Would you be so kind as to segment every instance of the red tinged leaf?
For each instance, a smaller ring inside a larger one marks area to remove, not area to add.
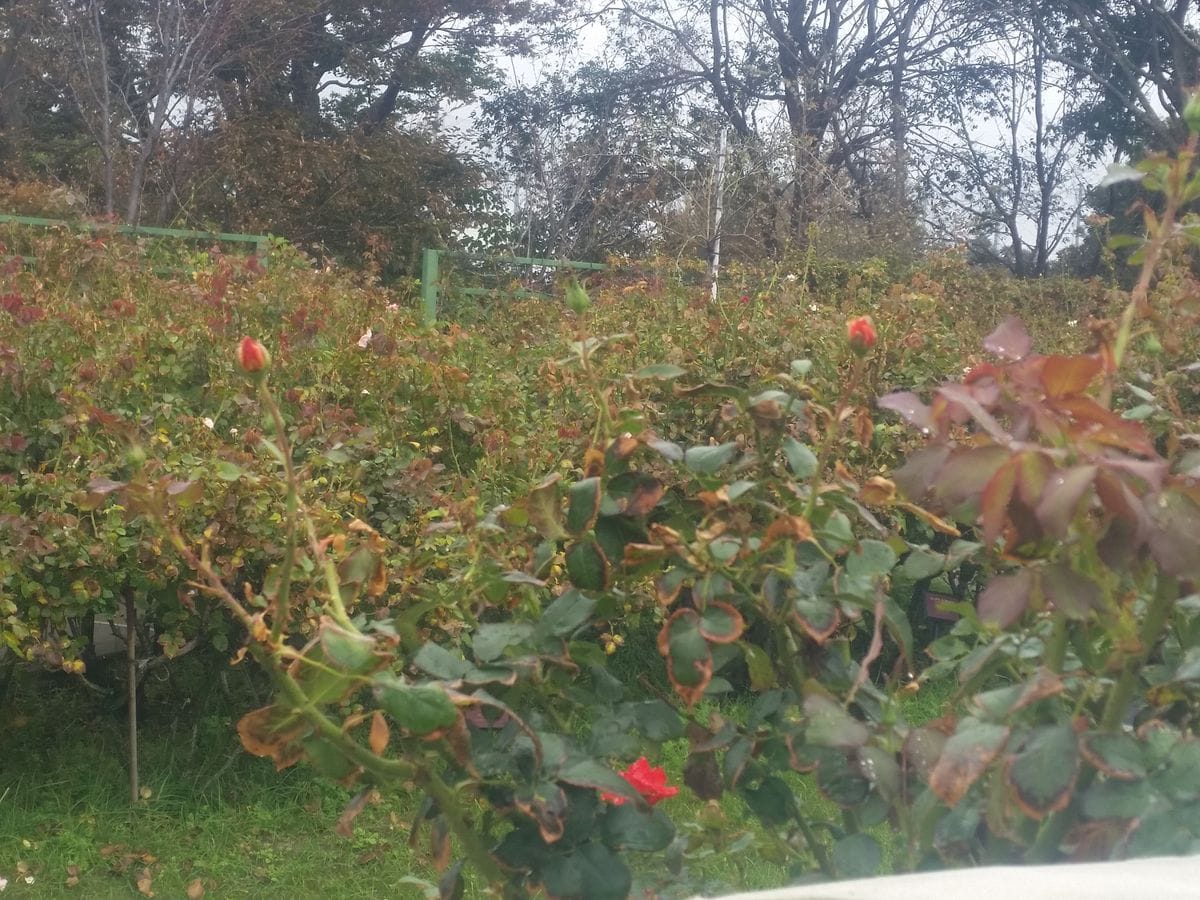
[[[889,394],[876,401],[879,408],[896,412],[908,423],[920,429],[925,435],[938,430],[930,408],[914,393],[901,391]]]
[[[1040,580],[1042,593],[1050,604],[1070,618],[1081,620],[1087,617],[1102,606],[1103,596],[1099,585],[1091,579],[1076,572],[1067,563],[1057,563],[1047,567],[1042,571]]]
[[[1039,451],[1021,451],[1015,458],[1017,469],[1017,491],[1021,501],[1033,508],[1042,498],[1047,480],[1054,467],[1050,457]]]
[[[1069,424],[1065,431],[1071,439],[1082,444],[1097,444],[1147,456],[1155,456],[1155,448],[1141,423],[1125,419],[1105,408],[1089,396],[1073,395],[1048,400],[1046,406],[1060,416],[1068,416]]]
[[[1000,442],[1008,443],[1009,436],[976,394],[976,389],[955,383],[948,383],[938,388],[938,395],[950,405],[951,409],[956,406],[970,417],[994,439]],[[986,390],[985,395],[991,396],[992,392]]]
[[[1007,519],[1008,506],[1012,498],[1017,479],[1017,467],[1014,460],[1010,460],[999,468],[988,482],[982,494],[980,505],[980,518],[984,542],[991,545],[1003,532]]]
[[[976,448],[967,448],[953,451],[937,475],[933,485],[936,494],[952,512],[964,507],[964,514],[978,512],[978,504],[985,487],[995,474],[1010,458],[1010,452],[1005,448],[994,444]]]
[[[1022,321],[1015,316],[1009,316],[983,340],[983,346],[986,351],[1003,359],[1017,361],[1027,356],[1032,347],[1032,340]]]
[[[893,479],[907,498],[915,502],[921,502],[929,491],[951,454],[950,448],[942,445],[934,445],[917,450],[909,455],[905,463],[893,473]]]
[[[1056,471],[1047,478],[1042,498],[1036,508],[1036,515],[1049,536],[1056,538],[1064,537],[1081,504],[1086,492],[1091,488],[1097,473],[1097,466],[1085,465]]]
[[[1049,397],[1058,398],[1081,393],[1086,390],[1102,371],[1102,363],[1098,357],[1086,355],[1052,356],[1046,358],[1041,370],[1041,383]]]
[[[1200,578],[1200,505],[1181,490],[1170,489],[1144,498],[1144,507],[1153,523],[1148,542],[1151,553],[1156,561],[1166,573],[1195,580]]]
[[[991,578],[978,600],[978,615],[984,621],[1006,628],[1018,621],[1028,608],[1035,580],[1028,570],[1023,569],[1014,574]]]

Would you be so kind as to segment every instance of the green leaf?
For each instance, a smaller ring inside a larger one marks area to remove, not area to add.
[[[626,900],[632,887],[632,877],[624,862],[612,850],[600,843],[588,842],[567,854],[551,856],[542,868],[542,883],[549,896],[559,898],[580,898],[584,900]]]
[[[767,690],[775,685],[775,672],[769,655],[761,648],[749,642],[742,642],[738,644],[742,650],[749,674],[752,691],[759,692]]]
[[[804,480],[811,478],[816,472],[818,464],[817,458],[810,448],[789,435],[783,439],[782,448],[789,467],[794,475],[799,479]]]
[[[300,742],[304,750],[306,759],[313,768],[324,777],[337,781],[347,777],[356,769],[355,765],[335,746],[325,739],[317,736],[310,736]]]
[[[805,731],[807,743],[817,746],[851,749],[863,746],[871,735],[865,725],[852,717],[839,703],[814,684],[805,685],[806,694],[803,705],[807,723]]]
[[[745,621],[739,612],[728,603],[709,603],[700,615],[699,631],[709,643],[730,643],[737,640],[745,630]]]
[[[1088,732],[1081,736],[1080,749],[1083,756],[1099,771],[1110,779],[1125,780],[1137,780],[1145,777],[1147,772],[1142,748],[1132,736],[1125,734],[1112,734],[1097,732]]]
[[[569,533],[577,536],[591,528],[599,512],[601,496],[601,478],[593,477],[578,481],[569,488],[569,502],[566,520],[566,528]]]
[[[877,841],[868,834],[850,834],[833,845],[832,859],[839,876],[850,878],[864,878],[878,874],[883,858],[882,849]]]
[[[900,568],[898,574],[907,579],[918,581],[933,577],[942,572],[946,566],[945,556],[923,547],[916,547],[908,554]]]
[[[687,449],[684,454],[684,464],[691,470],[700,474],[713,474],[734,457],[738,444],[731,442],[713,446],[698,446]]]
[[[575,587],[585,590],[603,591],[608,587],[611,569],[608,560],[598,542],[593,539],[588,539],[574,544],[567,553],[565,561],[568,576]]]
[[[896,564],[897,556],[894,550],[886,543],[876,540],[863,540],[858,549],[846,559],[846,571],[853,577],[868,577],[875,579],[888,574]]]
[[[399,726],[419,736],[425,736],[454,724],[458,718],[458,711],[448,694],[438,685],[411,685],[398,677],[387,673],[383,673],[372,679],[376,700],[382,709],[390,715]]]
[[[795,800],[786,782],[776,776],[769,776],[756,785],[741,785],[739,792],[752,812],[768,825],[780,825],[790,820],[795,814]]]
[[[643,809],[629,803],[617,806],[610,806],[601,820],[601,833],[603,842],[613,849],[647,852],[655,852],[665,849],[675,837],[675,828],[666,814],[659,808]]]
[[[597,603],[596,599],[583,594],[577,590],[569,590],[558,597],[545,609],[535,628],[535,637],[542,638],[551,636],[565,639],[589,621]]]
[[[676,739],[684,735],[683,721],[678,712],[664,701],[658,699],[627,704],[626,708],[631,711],[637,728],[649,740],[658,742]]]
[[[513,622],[481,624],[472,635],[472,651],[477,661],[487,663],[498,659],[508,647],[528,639],[533,630],[533,626],[527,623]]]
[[[331,621],[324,621],[319,632],[321,645],[327,659],[338,669],[354,674],[363,674],[375,666],[380,658],[374,651],[374,640],[363,634],[345,629]]]
[[[654,380],[667,381],[686,375],[686,370],[676,365],[665,363],[658,363],[645,366],[636,371],[632,377],[637,380]]]
[[[1166,769],[1155,777],[1155,784],[1161,792],[1177,803],[1189,802],[1200,798],[1200,740],[1186,739],[1176,744],[1172,749],[1168,758]]]
[[[1024,743],[1021,750],[1009,760],[1006,776],[1018,805],[1029,816],[1039,821],[1049,814],[1065,808],[1070,801],[1079,768],[1079,755],[1077,737],[1070,720],[1058,724],[1039,728]]]
[[[431,641],[423,645],[414,656],[412,661],[413,665],[435,678],[451,681],[460,679],[469,672],[472,667],[468,662],[453,654],[444,647]]]
[[[1082,812],[1087,819],[1132,819],[1143,815],[1150,806],[1153,799],[1153,793],[1149,785],[1143,780],[1133,781],[1104,780],[1093,783],[1082,795]]]
[[[222,460],[216,466],[216,475],[218,479],[227,482],[234,482],[246,474],[245,470],[233,463],[228,461]]]
[[[702,696],[713,674],[713,662],[710,648],[699,628],[699,615],[692,609],[678,609],[663,626],[658,637],[658,648],[667,661],[668,675],[677,693],[690,707]]]
[[[579,787],[594,789],[620,796],[630,800],[641,802],[640,794],[625,779],[608,767],[593,759],[576,759],[561,768],[557,776],[559,781]]]

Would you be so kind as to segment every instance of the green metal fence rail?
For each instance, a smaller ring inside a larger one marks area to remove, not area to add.
[[[437,320],[441,273],[440,259],[474,261],[509,267],[534,267],[566,269],[584,271],[606,271],[609,267],[602,263],[568,260],[558,260],[512,256],[490,256],[483,254],[425,248],[422,253],[421,287],[422,310],[424,322],[432,326]],[[487,288],[465,288],[460,292],[468,296],[488,295],[494,292]],[[536,292],[518,291],[513,294],[519,297],[539,296]]]
[[[31,227],[52,228],[60,227],[71,230],[136,237],[140,236],[170,238],[187,240],[254,244],[253,254],[265,268],[269,249],[270,236],[266,235],[199,231],[156,227],[98,223],[78,222],[41,217],[0,214],[0,224],[12,224]],[[22,256],[27,263],[36,262],[36,257]]]

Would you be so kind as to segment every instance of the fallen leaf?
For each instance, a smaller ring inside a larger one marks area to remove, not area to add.
[[[205,896],[206,891],[203,883],[200,878],[196,878],[187,885],[186,890],[186,896],[191,900],[197,900]]]
[[[155,896],[152,886],[152,874],[148,868],[144,868],[139,873],[136,881],[136,885],[138,892],[147,897],[151,897]]]

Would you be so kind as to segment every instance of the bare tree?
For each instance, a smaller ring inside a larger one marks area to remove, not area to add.
[[[181,108],[188,122],[220,61],[224,38],[230,25],[231,0],[149,0],[144,17],[122,18],[123,9],[107,0],[58,0],[58,25],[69,38],[67,49],[68,83],[77,106],[99,150],[103,167],[104,203],[106,215],[115,214],[117,166],[126,161],[124,220],[135,225],[140,218],[149,164]]]
[[[1084,151],[1079,134],[1065,126],[1080,101],[1070,89],[1068,73],[1054,61],[1046,43],[1052,24],[1042,0],[1016,0],[1001,10],[990,39],[968,50],[974,61],[968,66],[965,58],[959,72],[970,74],[948,86],[940,105],[941,119],[919,130],[919,140],[933,228],[943,234],[969,229],[980,238],[975,248],[1008,266],[1016,275],[1047,275],[1052,256],[1076,222],[1086,193],[1080,169]],[[999,239],[1004,250],[996,250],[994,240]]]

